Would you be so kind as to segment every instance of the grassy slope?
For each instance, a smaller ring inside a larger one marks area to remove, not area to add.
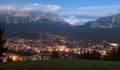
[[[72,60],[68,59],[55,59],[53,60],[41,61],[37,61],[23,62],[25,61],[21,62],[14,62],[4,63],[0,63],[0,70],[120,70],[120,62],[110,62],[104,61],[88,60],[84,60],[70,59]]]

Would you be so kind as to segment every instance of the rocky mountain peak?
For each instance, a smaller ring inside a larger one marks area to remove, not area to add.
[[[98,20],[86,23],[89,24],[91,26],[89,27],[96,28],[111,28],[120,26],[120,13],[118,14],[116,14],[111,16],[100,18]]]
[[[0,11],[0,22],[9,23],[13,23],[11,24],[18,23],[35,23],[40,20],[43,19],[48,20],[53,22],[57,22],[66,23],[64,21],[59,18],[56,14],[52,13],[47,13],[39,12],[35,12],[21,11]]]

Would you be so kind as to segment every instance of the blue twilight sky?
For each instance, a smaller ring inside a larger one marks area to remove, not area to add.
[[[120,12],[120,0],[0,0],[0,10],[12,10],[17,11],[15,10],[20,11],[34,11],[51,12],[57,14],[59,17],[73,25],[77,25],[79,24],[81,25],[89,21],[91,21],[95,20],[100,17],[110,16],[111,15],[116,14]]]
[[[109,5],[120,4],[120,0],[0,0],[1,2],[1,4],[27,4],[34,3],[47,4],[52,4],[59,5],[66,8],[73,8],[83,6],[94,6],[105,5]]]

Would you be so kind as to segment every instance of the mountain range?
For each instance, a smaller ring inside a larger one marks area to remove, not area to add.
[[[105,17],[100,18],[95,21],[93,21],[89,22],[82,26],[76,26],[76,31],[75,35],[76,37],[75,38],[79,40],[81,40],[82,38],[82,40],[86,39],[91,40],[98,41],[102,40],[103,42],[103,40],[113,42],[120,42],[119,39],[120,41],[120,36],[119,38],[120,34],[120,13],[116,14],[111,16]]]
[[[47,33],[51,34],[66,35],[68,30],[69,32],[72,28],[72,26],[66,22],[59,18],[58,17],[58,16],[52,13],[35,12],[22,12],[6,11],[1,11],[0,14],[0,22],[5,28],[5,37],[10,38],[18,37],[23,38],[34,39],[39,38],[40,34]]]
[[[120,13],[116,14],[111,16],[105,17],[100,18],[95,21],[91,21],[86,23],[87,24],[81,25],[73,26],[59,18],[58,16],[52,13],[34,12],[28,12],[24,11],[20,12],[10,11],[0,11],[0,22],[5,28],[5,32],[4,34],[6,38],[12,38],[16,37],[20,38],[35,39],[39,38],[41,34],[47,33],[50,34],[54,34],[62,36],[66,36],[68,38],[78,40],[92,40],[96,41],[101,40],[105,40],[115,42],[119,42],[120,38],[119,36],[120,34]]]

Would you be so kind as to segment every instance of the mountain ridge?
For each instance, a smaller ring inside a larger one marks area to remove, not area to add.
[[[18,12],[12,12],[11,14],[11,10],[9,13],[9,11],[7,12],[0,12],[1,13],[0,16],[0,20],[1,24],[5,27],[5,37],[14,37],[29,38],[39,38],[40,33],[45,33],[43,32],[53,34],[65,35],[68,33],[66,32],[72,30],[72,26],[58,17],[58,16],[52,13],[48,13],[36,12],[26,12],[30,15],[26,16],[18,16],[18,14],[16,17],[16,13]],[[21,13],[19,14],[21,15]],[[6,14],[7,13],[9,14]]]
[[[6,20],[4,21],[4,24],[5,22],[7,23],[16,23],[17,20],[15,18],[17,18],[20,19],[18,21],[21,20],[22,21],[22,20],[25,20],[26,18],[28,18],[29,22],[27,23],[34,22],[35,23],[37,20],[43,19],[43,18],[51,21],[54,21],[54,22],[62,22],[62,23],[65,22],[66,23],[66,22],[59,18],[56,14],[53,14],[53,13],[43,13],[43,12],[27,12],[27,11],[21,11],[21,12],[17,12],[17,11],[0,11],[0,16],[1,16],[1,19]],[[2,21],[0,21],[1,23]],[[9,19],[11,19],[9,20]],[[11,21],[11,20],[13,20]],[[13,19],[12,18],[13,18]],[[24,18],[25,18],[25,19]],[[6,21],[7,21],[7,22]],[[11,22],[10,22],[11,21]],[[13,22],[12,22],[13,21]]]
[[[110,16],[97,19],[99,20],[89,22],[84,25],[73,26],[62,20],[57,16],[55,14],[45,13],[39,12],[41,13],[35,12],[31,13],[29,12],[27,16],[22,14],[24,16],[18,16],[18,14],[14,16],[13,15],[3,14],[1,15],[0,13],[0,21],[5,27],[5,37],[10,38],[18,37],[21,38],[25,38],[29,39],[30,38],[34,39],[38,39],[41,33],[45,34],[43,33],[58,35],[67,37],[68,39],[81,40],[95,40],[93,41],[105,40],[113,42],[119,42],[120,38],[119,36],[120,34],[120,13]],[[16,22],[16,24],[14,20],[18,21]],[[9,24],[8,22],[9,19]],[[11,13],[10,11],[9,13]],[[14,12],[13,14],[15,14]]]
[[[112,28],[120,26],[120,13],[110,16],[100,18],[95,21],[92,21],[85,24],[86,25],[88,25],[93,28]]]

